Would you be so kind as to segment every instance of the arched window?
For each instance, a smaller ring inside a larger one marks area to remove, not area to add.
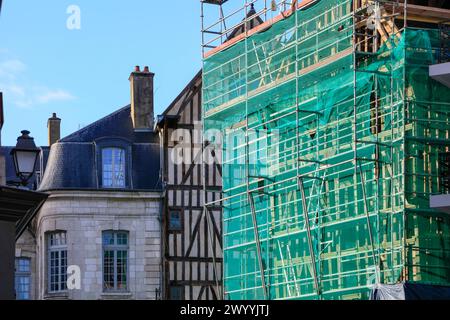
[[[105,188],[124,188],[126,185],[126,153],[124,149],[120,148],[103,148],[102,151],[102,186]]]

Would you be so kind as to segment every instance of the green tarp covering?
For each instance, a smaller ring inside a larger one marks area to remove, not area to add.
[[[439,155],[450,149],[450,96],[449,89],[428,77],[428,65],[435,63],[439,41],[437,30],[406,29],[388,39],[374,55],[354,53],[352,1],[323,0],[310,8],[299,11],[269,28],[205,59],[203,77],[203,119],[205,132],[216,130],[223,134],[216,144],[222,156],[223,188],[223,204],[224,294],[226,299],[368,299],[375,283],[394,284],[404,281],[450,286],[450,217],[429,209],[429,195],[439,191]]]

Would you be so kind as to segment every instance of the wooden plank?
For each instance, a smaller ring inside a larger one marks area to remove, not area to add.
[[[353,53],[353,48],[349,48],[347,49],[327,58],[320,61],[319,62],[300,70],[299,72],[299,76],[302,76],[324,66],[332,63]]]
[[[406,11],[407,9],[407,17],[411,14],[413,15],[430,18],[437,18],[439,22],[445,20],[449,20],[450,18],[450,11],[449,9],[445,9],[433,7],[423,6],[419,5],[407,4]],[[404,4],[402,3],[399,5],[403,8],[404,8]]]
[[[410,21],[414,21],[421,22],[438,24],[438,23],[442,22],[442,18],[431,17],[416,15],[412,14],[408,14],[407,16],[407,20]],[[400,14],[399,19],[400,20],[404,19],[404,16]],[[448,18],[449,20],[450,18],[450,17]]]

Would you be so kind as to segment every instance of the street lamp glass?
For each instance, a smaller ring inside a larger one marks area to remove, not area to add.
[[[17,168],[16,170],[19,175],[23,175],[25,177],[32,175],[36,161],[36,160],[38,153],[35,151],[16,151],[15,157],[16,157]]]
[[[26,183],[29,178],[33,175],[37,158],[40,152],[40,149],[36,147],[35,143],[33,138],[29,136],[30,131],[22,130],[22,136],[18,137],[16,147],[12,149],[11,154],[13,158],[16,172],[16,174],[22,181],[22,183]]]

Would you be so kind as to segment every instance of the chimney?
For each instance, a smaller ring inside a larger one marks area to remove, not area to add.
[[[50,146],[57,142],[60,138],[60,127],[61,119],[56,116],[56,113],[53,113],[52,117],[48,119],[48,125],[47,123],[48,131],[48,142],[49,146]]]
[[[129,77],[131,89],[131,114],[134,131],[153,131],[154,113],[153,84],[154,77],[154,73],[150,72],[147,65],[142,72],[139,66],[136,66],[134,70]]]

